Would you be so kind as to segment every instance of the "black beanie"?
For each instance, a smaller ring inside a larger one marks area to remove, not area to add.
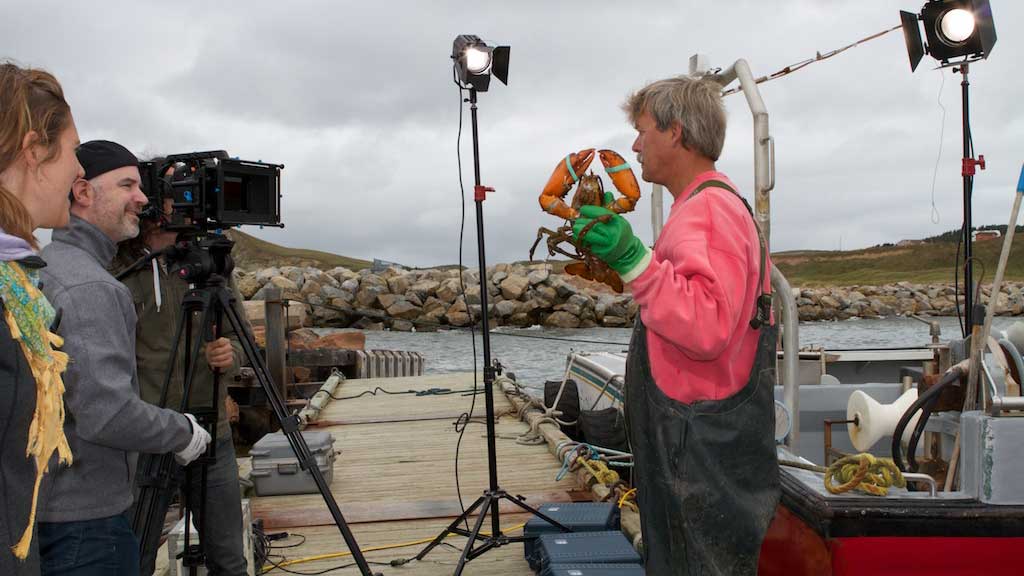
[[[80,145],[77,150],[77,157],[85,172],[84,179],[89,180],[110,171],[127,166],[137,166],[139,162],[134,154],[121,145],[114,142],[103,140],[93,140]]]

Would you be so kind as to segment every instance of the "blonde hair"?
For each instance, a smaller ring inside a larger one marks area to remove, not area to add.
[[[628,98],[622,107],[634,125],[645,112],[650,114],[659,130],[667,130],[677,122],[682,128],[681,144],[688,149],[695,150],[712,161],[717,161],[724,145],[726,126],[726,115],[721,96],[721,87],[713,81],[686,76],[680,76],[656,81],[642,88]]]
[[[37,143],[45,147],[47,151],[44,162],[54,159],[60,151],[59,136],[70,123],[70,108],[66,101],[60,84],[52,74],[42,70],[20,67],[10,62],[0,63],[0,173],[10,167],[21,153],[25,136],[31,132],[37,134]],[[39,248],[33,233],[33,222],[30,213],[14,193],[0,185],[0,225],[6,233],[25,239],[34,248]]]

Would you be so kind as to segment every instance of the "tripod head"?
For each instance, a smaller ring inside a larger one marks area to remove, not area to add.
[[[170,269],[182,279],[201,288],[226,285],[235,265],[230,253],[235,243],[223,235],[211,235],[201,239],[194,238],[181,241],[164,251]]]

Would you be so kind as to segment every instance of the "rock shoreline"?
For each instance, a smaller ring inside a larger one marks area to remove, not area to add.
[[[367,270],[354,271],[341,267],[325,270],[309,267],[286,266],[247,272],[236,269],[235,278],[240,294],[247,300],[264,300],[270,286],[276,286],[289,301],[306,303],[308,322],[314,326],[426,331],[471,325],[482,311],[478,270],[436,269],[410,270],[391,268],[377,273]],[[524,265],[500,264],[488,268],[488,302],[493,325],[526,327],[536,325],[559,328],[631,327],[638,309],[630,294],[616,294],[605,286],[553,271],[548,263]],[[832,320],[918,315],[925,316],[954,316],[957,310],[953,284],[917,284],[903,282],[880,286],[798,287],[793,289],[801,321]],[[1024,315],[1024,283],[1007,282],[999,292],[997,315]],[[990,289],[982,288],[987,302]],[[963,307],[962,286],[959,301]]]

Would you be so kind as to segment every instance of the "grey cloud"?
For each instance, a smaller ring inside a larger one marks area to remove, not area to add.
[[[415,2],[203,2],[188,0],[172,10],[155,1],[90,3],[26,2],[7,10],[0,28],[0,53],[54,71],[65,87],[83,138],[117,139],[136,150],[164,153],[222,148],[239,157],[285,163],[283,178],[285,230],[251,230],[270,241],[367,258],[378,257],[415,265],[450,263],[456,260],[461,206],[455,150],[460,107],[448,57],[453,36],[467,32],[513,46],[509,83],[479,96],[482,181],[498,190],[485,204],[489,262],[524,259],[538,227],[560,224],[539,209],[536,198],[555,164],[567,153],[586,147],[611,147],[634,161],[630,148],[634,134],[618,107],[626,95],[650,80],[686,72],[689,55],[701,51],[718,67],[744,57],[758,76],[897,24],[899,9],[916,11],[921,2],[756,1],[560,2]],[[845,249],[934,234],[959,225],[959,77],[947,72],[942,101],[948,109],[935,199],[942,221],[931,223],[931,186],[940,133],[939,77],[927,61],[912,76],[899,31],[762,86],[777,144],[777,188],[772,197],[774,249],[836,248],[841,235]],[[972,66],[974,138],[991,167],[977,178],[975,222],[1003,223],[1020,166],[1017,96],[1024,87],[1012,54],[1022,52],[1016,29],[1023,20],[1018,2],[996,2],[994,8],[1000,39],[989,61]],[[741,95],[729,97],[730,128],[721,167],[749,194],[752,184],[750,117]],[[476,262],[469,114],[464,110],[462,181],[466,184],[466,261]],[[643,185],[644,200],[630,219],[641,237],[650,238],[649,185]]]

